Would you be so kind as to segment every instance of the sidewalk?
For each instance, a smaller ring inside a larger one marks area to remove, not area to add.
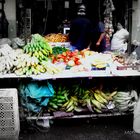
[[[51,126],[49,130],[44,133],[43,132],[39,132],[35,127],[30,127],[28,124],[23,126],[23,124],[21,124],[20,140],[139,140],[140,138],[140,134],[136,134],[133,130],[133,116],[120,116],[116,117],[110,117],[94,119],[88,119],[68,120],[55,120]]]

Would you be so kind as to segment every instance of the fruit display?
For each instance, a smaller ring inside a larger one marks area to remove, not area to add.
[[[64,47],[58,46],[56,46],[52,48],[52,54],[55,55],[62,54],[62,53],[67,51],[68,49]]]
[[[45,61],[43,61],[40,63],[41,65],[45,70],[45,72],[53,75],[53,74],[57,74],[62,72],[65,68],[65,65],[60,65],[59,63],[59,65],[51,63],[51,61],[46,61],[48,62]]]
[[[105,98],[106,95],[102,92],[103,93],[101,95],[101,91],[92,89],[88,89],[90,90],[86,90],[84,96],[83,96],[81,101],[80,101],[82,104],[82,106],[87,106],[87,108],[88,108],[90,112],[95,112],[102,113],[104,109],[108,108],[107,107],[107,105],[109,102],[110,101]],[[104,94],[104,96],[102,95],[103,94]]]
[[[80,65],[81,64],[80,59],[81,56],[77,54],[79,54],[78,50],[73,51],[73,52],[68,50],[67,51],[62,53],[63,54],[59,54],[55,56],[54,54],[52,57],[52,63],[63,62],[67,65],[69,66]]]
[[[55,91],[54,96],[50,99],[48,107],[48,111],[50,112],[51,111],[61,110],[65,102],[67,102],[69,94],[71,93],[69,91],[66,87],[58,86],[59,87],[55,89]]]
[[[17,60],[15,62],[15,66],[13,70],[16,75],[27,75],[27,76],[35,74],[36,75],[42,72],[45,72],[44,70],[42,71],[43,67],[40,65],[39,64],[39,60],[35,57],[32,56],[32,57],[28,54],[23,54],[25,53],[19,55]]]
[[[52,48],[42,36],[38,34],[33,34],[31,37],[31,41],[26,44],[23,48],[23,49],[25,53],[30,55],[31,56],[37,57],[40,61],[45,60],[47,61],[48,59],[48,55],[49,57],[51,53],[52,55]]]
[[[1,74],[12,73],[13,71],[13,67],[15,66],[15,62],[17,59],[21,51],[22,52],[23,52],[22,49],[19,49],[15,50],[11,48],[8,44],[5,44],[1,46],[0,51],[0,72]]]
[[[129,92],[118,91],[117,93],[113,98],[114,103],[117,109],[122,112],[131,111],[133,111],[135,106],[138,99],[138,96],[136,91],[134,90],[130,91],[131,92],[127,91]]]
[[[64,104],[62,105],[64,106],[62,106],[65,111],[67,112],[71,112],[76,111],[77,112],[81,112],[80,106],[79,108],[78,105],[78,98],[75,96],[71,96],[69,100]]]
[[[51,34],[49,34],[45,36],[45,39],[49,42],[68,42],[68,36],[64,34],[60,33],[57,34],[53,33]]]
[[[107,64],[112,62],[111,54],[107,54],[97,53],[98,54],[94,54],[91,58],[91,62],[92,66],[93,66],[97,68],[104,68],[108,65]]]
[[[71,87],[63,85],[59,85],[54,96],[53,97],[50,101],[48,108],[49,111],[59,111],[70,112],[81,113],[85,111],[91,113],[105,113],[115,111],[125,112],[127,111],[131,112],[133,111],[135,106],[138,99],[138,96],[136,91],[134,90],[132,90],[128,92],[114,90],[110,92],[108,91],[103,91],[103,90],[96,87],[87,87],[83,85],[79,84],[75,84],[71,86]]]
[[[114,61],[116,61],[123,65],[125,64],[125,57],[120,55],[114,55],[113,60]]]
[[[56,92],[54,96],[50,101],[48,108],[49,111],[57,111],[74,112],[81,112],[84,110],[88,110],[89,112],[96,113],[102,113],[108,110],[109,110],[107,106],[108,106],[109,102],[112,101],[114,96],[116,95],[117,91],[115,91],[111,93],[108,95],[102,91],[98,89],[91,88],[89,89],[85,87],[80,87],[80,85],[73,85],[71,89],[67,87],[64,86],[62,87],[59,86],[58,90],[56,90]]]

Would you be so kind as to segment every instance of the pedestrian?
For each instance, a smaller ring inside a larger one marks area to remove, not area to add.
[[[125,53],[125,52],[127,49],[127,44],[129,36],[129,32],[125,29],[124,29],[122,24],[119,22],[117,24],[117,30],[115,34],[114,32],[114,34],[111,41],[111,50],[112,52]]]
[[[76,50],[74,49],[82,50],[86,48],[90,45],[91,39],[91,34],[92,26],[91,22],[86,16],[86,6],[83,4],[81,4],[78,8],[77,17],[73,20],[71,21],[70,26],[70,31],[68,37],[69,35],[69,39],[71,46],[71,50]]]

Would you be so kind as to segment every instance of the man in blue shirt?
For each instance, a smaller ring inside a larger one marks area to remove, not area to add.
[[[86,9],[85,5],[81,4],[83,5],[80,5],[77,13],[78,17],[73,20],[70,25],[69,40],[71,45],[71,49],[73,50],[78,49],[78,50],[82,50],[88,47],[91,41],[91,37],[92,25],[89,19],[87,18],[86,17]]]

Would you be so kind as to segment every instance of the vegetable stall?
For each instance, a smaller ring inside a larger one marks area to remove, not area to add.
[[[92,51],[88,49],[80,51],[76,50],[74,51],[70,51],[68,45],[67,38],[60,34],[59,33],[59,38],[62,37],[63,42],[57,42],[55,43],[51,42],[51,38],[56,38],[51,35],[44,37],[38,34],[33,34],[29,39],[27,44],[18,49],[14,49],[8,45],[3,45],[0,49],[0,66],[0,79],[19,79],[18,88],[20,102],[20,106],[23,110],[24,116],[28,120],[36,120],[40,119],[46,121],[57,118],[86,118],[91,117],[116,116],[121,115],[132,114],[137,103],[138,99],[139,92],[137,80],[139,80],[140,73],[139,68],[139,61],[130,59],[130,57],[124,55],[116,54],[110,52],[104,53],[100,53]],[[47,123],[47,127],[49,127],[49,123]]]

